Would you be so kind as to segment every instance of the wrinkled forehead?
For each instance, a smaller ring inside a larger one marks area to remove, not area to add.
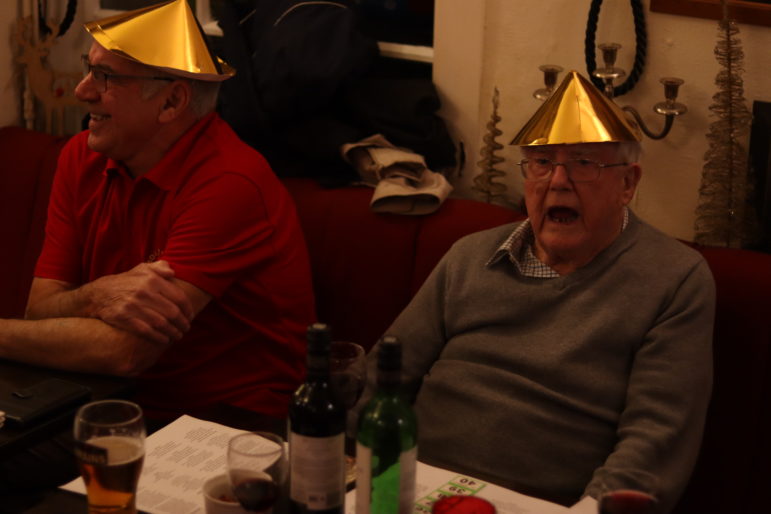
[[[607,142],[603,143],[588,143],[570,144],[527,146],[521,147],[523,155],[527,157],[538,156],[549,158],[602,158],[615,155],[619,149],[619,144],[615,142]]]

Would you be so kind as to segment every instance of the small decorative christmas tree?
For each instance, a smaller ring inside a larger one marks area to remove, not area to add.
[[[493,108],[490,119],[486,126],[487,132],[483,138],[484,145],[480,152],[483,159],[477,162],[482,171],[474,178],[474,183],[472,189],[483,194],[487,203],[490,203],[496,199],[506,195],[507,185],[494,181],[500,177],[505,176],[505,172],[495,167],[506,159],[495,154],[504,147],[495,140],[503,133],[496,127],[501,118],[498,114],[499,98],[499,91],[495,87],[492,102]]]
[[[715,50],[716,59],[723,67],[714,80],[719,89],[713,97],[714,102],[709,109],[718,119],[711,124],[707,136],[709,147],[706,153],[699,193],[699,203],[696,210],[695,234],[697,243],[714,246],[740,247],[751,242],[755,238],[757,223],[756,214],[749,203],[752,186],[749,174],[747,152],[743,142],[750,128],[751,115],[745,103],[741,73],[743,69],[743,51],[738,37],[739,29],[734,21],[728,18],[726,1],[722,0],[723,18],[719,23],[719,38]]]

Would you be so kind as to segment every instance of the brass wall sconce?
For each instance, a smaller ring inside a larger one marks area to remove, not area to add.
[[[628,112],[633,116],[643,133],[650,138],[655,140],[662,139],[668,134],[673,124],[674,118],[687,112],[687,107],[683,104],[676,101],[680,84],[681,85],[685,82],[681,79],[673,77],[665,77],[660,80],[664,87],[665,101],[656,103],[653,107],[653,111],[660,115],[665,116],[664,127],[659,133],[652,132],[645,123],[637,110],[631,106],[622,106],[623,110]],[[604,43],[597,46],[602,53],[604,66],[595,70],[592,75],[602,80],[604,85],[603,92],[608,98],[613,99],[614,95],[614,81],[626,76],[626,72],[622,69],[615,66],[616,57],[621,45],[617,43]],[[546,100],[552,93],[559,74],[563,70],[562,66],[550,64],[539,66],[539,70],[543,73],[545,87],[537,90],[533,93],[534,97],[542,101]]]

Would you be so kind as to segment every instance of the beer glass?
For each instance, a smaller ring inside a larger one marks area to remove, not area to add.
[[[144,458],[144,448],[145,430],[142,411],[138,405],[124,400],[104,400],[86,404],[77,411],[74,424],[75,453],[87,493],[89,514],[136,514],[136,490]]]

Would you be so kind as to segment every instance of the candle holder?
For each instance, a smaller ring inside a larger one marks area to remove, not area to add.
[[[612,99],[614,95],[614,87],[613,82],[618,79],[626,76],[626,72],[623,69],[615,67],[615,63],[618,51],[622,46],[617,43],[603,43],[598,45],[603,57],[604,67],[595,70],[592,75],[602,80],[604,84],[604,94]]]
[[[541,65],[538,70],[543,71],[545,88],[538,89],[533,94],[534,97],[539,100],[544,101],[550,97],[556,84],[559,73],[563,71],[562,67],[558,65]]]
[[[665,77],[660,80],[664,87],[665,101],[656,103],[653,107],[653,111],[665,117],[664,126],[660,132],[653,132],[646,124],[637,110],[631,106],[623,106],[623,110],[630,113],[644,134],[648,137],[655,140],[662,139],[667,136],[674,122],[674,118],[687,112],[687,107],[682,103],[676,101],[678,95],[679,87],[685,82],[681,79],[674,77]],[[603,82],[603,93],[612,100],[614,96],[614,82],[626,76],[626,72],[622,69],[615,66],[616,59],[621,45],[617,43],[603,43],[596,46],[601,50],[604,66],[595,70],[592,75]],[[545,88],[538,89],[532,95],[543,102],[550,97],[556,84],[557,76],[563,69],[557,65],[543,65],[538,68],[544,75]]]

